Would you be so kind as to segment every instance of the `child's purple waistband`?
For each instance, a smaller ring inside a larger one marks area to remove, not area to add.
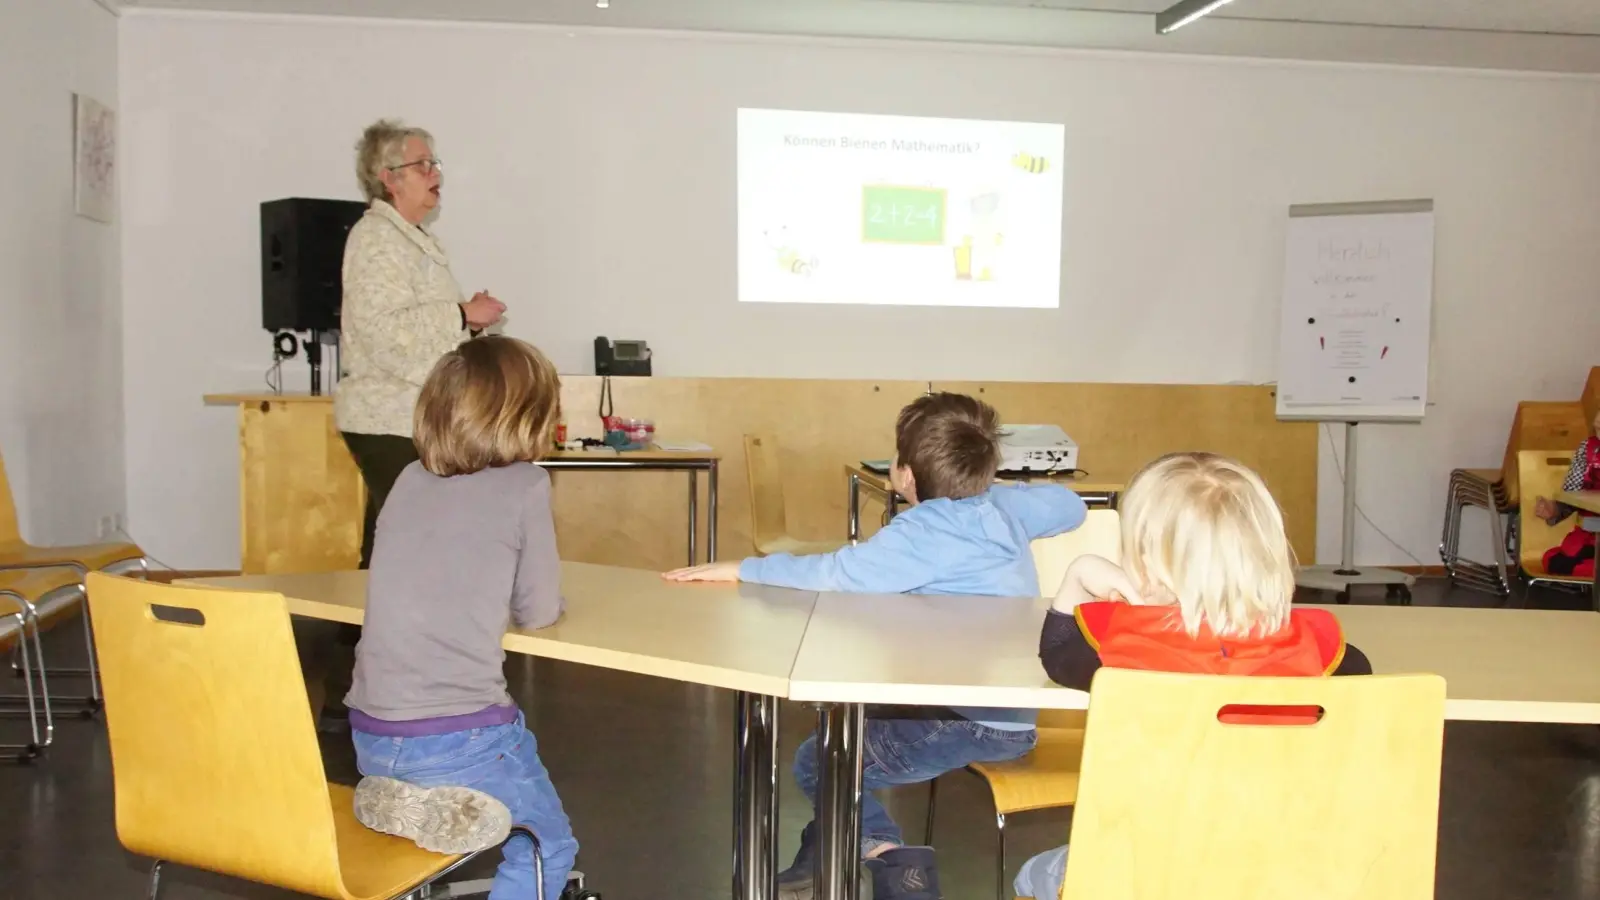
[[[501,726],[516,722],[520,710],[514,705],[494,705],[472,713],[405,721],[392,721],[375,718],[352,707],[349,711],[350,726],[355,730],[378,737],[411,738],[437,735],[482,728]]]

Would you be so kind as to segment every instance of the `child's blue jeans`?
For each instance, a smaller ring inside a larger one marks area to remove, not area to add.
[[[925,782],[974,762],[991,762],[1015,759],[1031,751],[1037,740],[1036,730],[1001,730],[963,719],[876,718],[868,716],[863,743],[863,791],[861,801],[861,850],[863,857],[883,844],[904,845],[903,833],[871,791],[891,786]],[[797,784],[815,807],[819,777],[815,734],[802,744],[795,758],[794,770]]]
[[[543,900],[558,900],[575,862],[578,846],[553,784],[537,753],[536,741],[520,714],[513,724],[428,736],[407,738],[380,737],[353,730],[358,769],[364,775],[385,776],[425,787],[452,786],[472,788],[491,795],[507,806],[514,824],[527,827],[538,837],[544,868]],[[541,896],[535,877],[532,843],[520,834],[506,842],[489,900],[538,900]]]

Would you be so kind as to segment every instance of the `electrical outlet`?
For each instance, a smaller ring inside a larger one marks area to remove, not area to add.
[[[116,512],[113,517],[114,537],[122,537],[128,535],[128,530],[126,514],[123,512]]]
[[[103,541],[112,538],[115,532],[115,516],[102,516],[99,520],[98,526],[97,539]]]

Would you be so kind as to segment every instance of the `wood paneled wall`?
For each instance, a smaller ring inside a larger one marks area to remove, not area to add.
[[[760,432],[781,443],[789,531],[801,539],[844,539],[847,501],[844,465],[893,454],[893,422],[899,409],[931,387],[927,382],[776,379],[629,378],[611,380],[615,413],[654,421],[661,440],[695,440],[711,445],[721,454],[719,556],[729,560],[752,552],[743,434]],[[1291,541],[1303,560],[1314,558],[1318,435],[1314,424],[1277,422],[1271,387],[990,382],[931,384],[932,389],[968,392],[996,406],[1006,422],[1059,424],[1080,444],[1082,467],[1094,482],[1127,481],[1144,463],[1165,452],[1192,448],[1235,456],[1261,473],[1285,510]],[[330,400],[229,396],[211,401],[241,403],[244,572],[354,567],[351,533],[359,543],[360,487],[349,482],[355,472],[332,425]],[[681,566],[686,554],[687,476],[683,472],[554,472],[557,526],[562,555],[569,560],[653,568]],[[573,437],[597,433],[601,380],[590,375],[563,378],[563,411]],[[864,532],[871,533],[883,507],[871,500],[863,505]],[[273,413],[261,413],[261,402],[270,400]],[[279,407],[295,412],[277,418]]]

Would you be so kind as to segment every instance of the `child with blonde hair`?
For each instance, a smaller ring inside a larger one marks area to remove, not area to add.
[[[1210,453],[1176,453],[1155,460],[1134,477],[1120,504],[1122,565],[1088,554],[1072,562],[1044,623],[1039,653],[1047,674],[1062,686],[1086,690],[1100,667],[1233,675],[1307,676],[1371,674],[1371,664],[1361,652],[1345,643],[1338,619],[1324,609],[1292,608],[1295,563],[1279,507],[1258,474],[1236,461]],[[1023,865],[1014,884],[1018,896],[1052,900],[1060,894],[1066,866],[1067,846],[1035,856]]]
[[[454,854],[485,849],[505,840],[512,824],[526,827],[538,838],[544,873],[543,886],[535,878],[534,844],[521,834],[506,841],[490,900],[558,900],[579,847],[524,717],[507,692],[502,641],[509,624],[532,630],[554,624],[563,610],[549,476],[535,463],[551,446],[559,408],[559,380],[551,363],[534,347],[512,338],[491,336],[466,342],[439,359],[422,388],[413,419],[418,459],[400,473],[378,518],[364,621],[348,703],[360,781],[355,794],[356,817],[368,828],[409,838],[425,849]]]

